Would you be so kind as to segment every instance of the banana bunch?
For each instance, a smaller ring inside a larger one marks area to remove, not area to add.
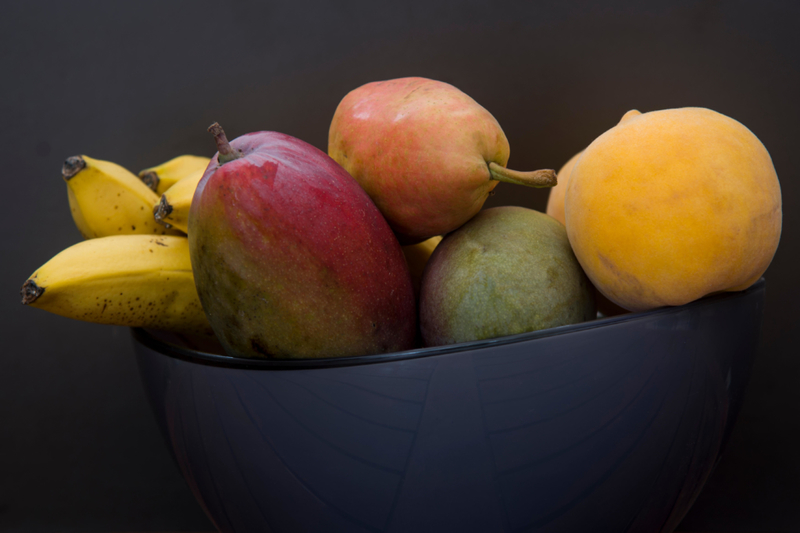
[[[124,168],[112,162],[97,160],[86,156],[78,155],[67,159],[62,168],[62,176],[67,183],[68,199],[72,215],[76,225],[85,239],[112,235],[129,234],[178,234],[174,231],[170,232],[163,226],[156,223],[152,216],[152,207],[157,201],[157,196],[136,176]]]
[[[80,155],[67,158],[62,169],[62,176],[67,184],[68,199],[74,221],[85,240],[63,250],[35,271],[22,286],[22,303],[67,317],[96,323],[150,328],[204,336],[213,335],[197,294],[190,260],[186,226],[178,223],[173,230],[169,223],[160,223],[154,215],[164,194],[175,188],[186,190],[189,203],[210,159],[197,156],[181,156],[142,171],[139,176],[112,162]]]
[[[203,175],[202,171],[199,175],[191,175],[177,182],[163,193],[159,202],[153,211],[153,215],[155,220],[166,228],[175,228],[187,234],[188,234],[188,215],[194,193],[197,186]]]
[[[190,155],[181,155],[157,166],[148,168],[139,172],[138,176],[144,183],[160,197],[166,190],[170,188],[178,182],[190,177],[195,177],[198,183],[209,163],[210,159],[206,157]]]

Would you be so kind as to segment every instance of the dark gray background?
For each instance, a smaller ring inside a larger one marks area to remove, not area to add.
[[[336,2],[229,0],[107,2],[107,1],[4,2],[0,16],[0,146],[2,150],[2,322],[4,347],[0,362],[0,531],[203,531],[212,529],[176,469],[157,431],[140,384],[127,329],[81,323],[20,305],[19,289],[29,274],[60,250],[80,240],[70,216],[60,168],[65,157],[80,154],[114,161],[136,171],[183,153],[214,154],[208,124],[220,120],[231,138],[254,130],[281,130],[326,150],[328,124],[336,105],[346,92],[368,81],[415,75],[447,81],[464,90],[496,116],[511,143],[511,168],[558,168],[633,107],[643,111],[686,106],[706,106],[735,118],[750,128],[770,151],[783,188],[784,222],[781,245],[766,275],[768,296],[761,349],[741,415],[725,455],[681,527],[683,531],[800,532],[800,418],[797,267],[800,153],[800,4],[796,0],[629,2],[618,0],[509,2],[473,1]],[[544,210],[547,193],[502,184],[488,205],[515,204]]]

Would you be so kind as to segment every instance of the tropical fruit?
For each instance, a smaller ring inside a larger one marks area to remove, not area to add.
[[[500,337],[591,320],[596,316],[593,289],[571,250],[564,226],[550,216],[531,209],[513,206],[485,209],[457,230],[446,236],[434,251],[424,272],[420,297],[420,329],[425,346],[433,346]]]
[[[367,355],[414,348],[416,326],[415,302],[410,276],[399,242],[369,197],[346,171],[323,152],[294,137],[276,132],[259,132],[243,135],[229,143],[218,123],[211,127],[219,152],[213,158],[192,199],[188,222],[191,259],[200,299],[216,335],[229,354],[243,357],[302,358]]]
[[[71,246],[57,254],[34,272],[24,283],[21,291],[23,304],[66,317],[94,323],[149,328],[208,336],[212,335],[211,328],[202,309],[193,278],[187,238],[182,236],[116,235],[85,240]]]

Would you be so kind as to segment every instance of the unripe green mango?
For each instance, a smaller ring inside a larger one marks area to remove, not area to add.
[[[425,345],[434,346],[494,338],[591,320],[596,317],[594,290],[571,249],[564,226],[552,217],[534,210],[513,206],[485,209],[460,228],[445,237],[431,256],[422,278],[420,298],[420,327]]]

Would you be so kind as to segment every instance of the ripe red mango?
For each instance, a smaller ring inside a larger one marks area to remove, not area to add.
[[[214,331],[229,354],[247,357],[304,358],[374,354],[413,348],[416,328],[415,303],[409,272],[399,243],[371,199],[347,172],[320,150],[296,138],[276,132],[259,132],[243,135],[229,143],[220,128],[215,132],[219,150],[196,189],[189,215],[189,235],[191,260],[200,299]]]

